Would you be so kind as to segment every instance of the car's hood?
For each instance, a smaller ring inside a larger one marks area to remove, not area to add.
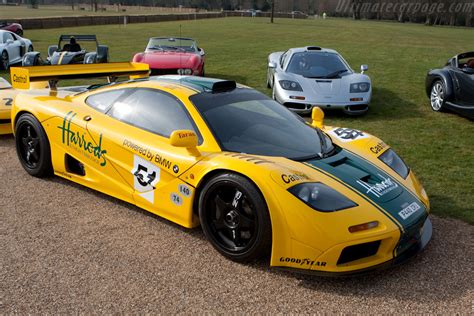
[[[82,51],[78,52],[56,52],[51,56],[50,61],[52,65],[67,64],[82,62],[84,58],[85,52],[86,51]]]
[[[141,57],[140,62],[143,62],[149,64],[151,68],[157,68],[164,69],[168,68],[172,69],[185,68],[189,68],[194,69],[200,64],[201,60],[201,56],[195,53],[179,52],[168,52],[145,52]]]

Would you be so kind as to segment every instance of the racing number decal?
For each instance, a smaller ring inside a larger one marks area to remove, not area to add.
[[[187,185],[181,184],[178,187],[179,193],[181,193],[184,197],[188,197],[191,196],[191,190]]]
[[[4,101],[4,105],[7,106],[12,106],[13,100],[12,98],[3,98],[2,100]]]
[[[366,138],[369,136],[358,130],[349,128],[336,128],[332,130],[329,133],[333,135],[343,142],[347,142],[352,141],[358,139]]]
[[[131,172],[134,177],[134,189],[139,192],[139,195],[151,203],[154,203],[154,192],[155,186],[160,180],[160,169],[156,166],[148,161],[134,154],[134,164],[133,168]]]
[[[138,182],[142,187],[146,187],[152,183],[156,177],[156,171],[151,172],[153,173],[148,173],[148,168],[140,164],[138,164],[136,172],[134,174]]]

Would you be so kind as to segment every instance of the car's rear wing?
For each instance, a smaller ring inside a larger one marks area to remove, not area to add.
[[[96,35],[61,35],[59,39],[60,43],[62,41],[68,41],[73,37],[78,41],[97,41],[97,39]]]
[[[84,64],[59,65],[43,66],[21,67],[11,67],[10,73],[13,88],[18,89],[30,89],[32,82],[49,82],[50,89],[55,89],[58,80],[95,78],[106,77],[110,83],[114,81],[119,77],[127,76],[131,79],[142,78],[148,77],[149,73],[149,64],[130,62],[120,62],[118,63]]]

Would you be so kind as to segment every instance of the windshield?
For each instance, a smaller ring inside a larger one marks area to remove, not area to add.
[[[173,38],[151,38],[146,48],[148,50],[157,50],[174,51],[197,52],[197,46],[195,41],[191,39]]]
[[[331,78],[336,77],[345,72],[349,72],[349,69],[338,54],[325,52],[303,52],[299,53],[294,53],[287,68],[287,72],[296,74],[311,78]]]
[[[190,99],[198,109],[212,131],[216,139],[220,143],[222,150],[234,152],[268,156],[279,156],[297,160],[309,159],[320,155],[322,144],[317,131],[306,124],[304,120],[283,106],[264,95],[252,89],[242,89],[238,88],[230,92],[216,94],[208,93],[202,93],[191,96]],[[326,138],[327,145],[331,147],[329,138]]]

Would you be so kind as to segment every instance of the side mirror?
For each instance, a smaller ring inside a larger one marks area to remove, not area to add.
[[[7,39],[6,44],[12,44],[15,42],[11,39]]]
[[[190,130],[176,130],[171,133],[170,138],[170,144],[175,147],[179,147],[186,148],[191,155],[198,157],[200,154],[196,147],[198,146],[198,138],[195,132]]]
[[[364,64],[363,65],[362,64],[360,68],[361,70],[362,75],[364,72],[368,71],[368,65]]]
[[[199,53],[202,57],[203,56],[205,55],[205,51],[201,48],[198,48]]]
[[[312,121],[311,125],[314,127],[322,128],[324,125],[323,126],[324,117],[324,113],[322,109],[318,107],[314,107],[313,106],[311,118],[312,116]]]
[[[272,69],[276,68],[276,63],[272,62],[269,62],[268,64],[268,68],[272,68]]]

